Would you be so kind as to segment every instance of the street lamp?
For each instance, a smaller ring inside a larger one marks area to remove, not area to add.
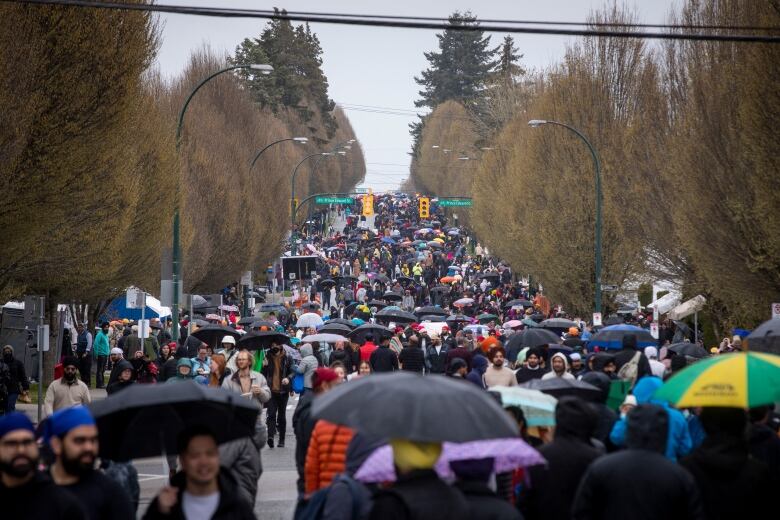
[[[295,207],[295,181],[299,167],[306,161],[314,157],[319,157],[321,158],[335,155],[331,152],[317,152],[309,155],[303,158],[296,166],[291,177],[291,205],[290,203],[291,211],[291,242],[295,237],[292,235],[295,223],[294,221]]]
[[[180,212],[179,197],[174,197],[173,235],[172,240],[172,318],[173,326],[171,332],[172,339],[176,341],[179,337],[179,294],[181,281],[180,220]],[[273,70],[272,65],[262,64],[241,64],[223,68],[208,76],[195,86],[186,99],[179,114],[175,144],[177,155],[180,153],[181,139],[184,117],[189,104],[198,90],[209,81],[223,73],[239,69],[248,69],[258,71],[263,74],[270,74]]]
[[[266,150],[277,144],[282,142],[289,141],[297,142],[305,145],[308,141],[308,137],[294,137],[292,138],[287,138],[278,140],[269,144],[263,148],[256,154],[251,163],[250,168],[250,172],[259,158]]]
[[[557,125],[566,128],[576,134],[579,138],[583,140],[590,150],[595,166],[596,211],[595,236],[595,312],[601,312],[601,280],[602,258],[602,201],[603,197],[601,183],[601,179],[600,162],[595,149],[589,140],[577,129],[567,124],[551,120],[539,120],[535,119],[529,121],[528,125],[533,128],[536,128],[546,124]]]

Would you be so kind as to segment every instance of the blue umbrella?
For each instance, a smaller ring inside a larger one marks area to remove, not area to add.
[[[396,244],[395,240],[389,237],[383,237],[381,240],[381,242],[392,245],[394,245]]]
[[[591,338],[588,344],[590,349],[597,346],[601,348],[610,349],[621,349],[623,337],[630,334],[637,335],[637,348],[643,348],[649,346],[658,346],[657,340],[651,335],[649,331],[633,325],[621,324],[608,326],[603,328]]]

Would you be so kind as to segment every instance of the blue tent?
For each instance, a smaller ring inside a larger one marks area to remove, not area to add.
[[[111,302],[105,312],[100,319],[106,321],[120,319],[141,320],[141,309],[128,309],[126,305],[126,294],[123,293]],[[147,305],[144,314],[145,319],[158,318],[164,318],[172,314],[170,308],[162,306],[159,300],[147,294],[146,301]]]

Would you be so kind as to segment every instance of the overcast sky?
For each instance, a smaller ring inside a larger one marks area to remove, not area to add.
[[[428,66],[422,52],[437,49],[437,41],[433,30],[362,27],[321,24],[311,24],[320,39],[323,50],[323,67],[329,81],[331,97],[338,103],[408,110],[413,109],[419,88],[413,78]],[[261,9],[282,8],[293,11],[445,17],[456,10],[470,10],[482,19],[584,21],[590,11],[604,5],[601,0],[406,0],[387,2],[352,0],[289,0],[285,3],[244,0],[160,0],[160,4]],[[183,70],[192,51],[206,44],[218,52],[233,53],[237,44],[245,38],[259,35],[266,21],[258,19],[228,19],[166,14],[160,17],[164,24],[162,43],[157,63],[164,76],[175,76]],[[407,125],[416,117],[352,110],[346,112],[364,149],[367,163],[366,185],[380,191],[394,189],[407,176],[411,141]],[[542,69],[558,61],[563,56],[568,37],[515,34],[516,45],[524,56],[522,63],[526,68]],[[627,3],[638,8],[643,23],[664,23],[674,0],[648,0]],[[505,34],[492,34],[492,44],[497,45]]]

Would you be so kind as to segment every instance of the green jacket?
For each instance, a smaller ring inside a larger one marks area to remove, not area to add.
[[[110,353],[110,343],[108,335],[101,330],[96,334],[94,341],[92,351],[94,357],[101,356],[108,356]]]

